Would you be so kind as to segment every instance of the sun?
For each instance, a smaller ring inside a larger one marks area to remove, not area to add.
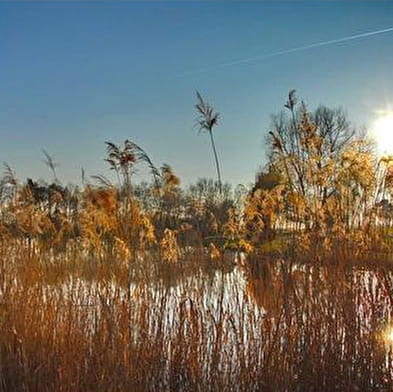
[[[375,122],[372,129],[372,134],[377,144],[379,153],[382,155],[389,154],[393,154],[393,111],[388,111],[379,116]]]

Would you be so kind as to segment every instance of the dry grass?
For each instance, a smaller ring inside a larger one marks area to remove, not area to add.
[[[126,141],[123,148],[108,142],[108,160],[119,181],[117,188],[99,176],[102,187],[87,185],[81,191],[64,188],[58,184],[40,185],[30,180],[22,187],[10,169],[0,184],[0,391],[84,391],[393,391],[393,320],[392,230],[391,203],[383,197],[393,197],[393,186],[381,180],[382,193],[378,191],[377,172],[372,171],[372,160],[365,166],[358,150],[345,150],[339,175],[328,165],[323,169],[319,134],[304,112],[301,130],[306,152],[299,161],[281,147],[286,133],[275,135],[279,158],[266,174],[262,172],[253,191],[234,196],[225,184],[201,180],[186,193],[179,186],[179,180],[168,165],[158,170],[144,151],[132,142]],[[134,187],[131,180],[137,162],[146,163],[154,175],[153,186]],[[320,172],[318,176],[308,167],[306,156],[312,160]],[[300,176],[298,185],[293,184],[293,170]],[[239,257],[239,251],[248,252],[246,257]]]
[[[196,260],[176,264],[150,259],[137,262],[132,267],[132,275],[125,266],[101,262],[92,267],[88,258],[74,252],[55,257],[46,249],[30,257],[17,241],[3,241],[1,245],[0,306],[0,391],[192,391],[227,391],[231,390],[258,391],[386,391],[393,389],[392,348],[382,338],[382,332],[391,319],[393,283],[390,271],[386,268],[367,269],[341,260],[329,260],[330,264],[295,264],[292,259],[270,261],[264,256],[250,258],[245,265],[226,269],[211,260],[197,266]]]

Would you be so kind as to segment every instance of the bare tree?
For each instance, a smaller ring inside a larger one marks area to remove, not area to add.
[[[366,208],[371,190],[373,166],[372,154],[367,142],[361,135],[356,135],[349,123],[342,109],[332,109],[322,106],[313,112],[309,112],[304,102],[297,103],[295,90],[291,90],[285,105],[286,111],[273,116],[271,129],[268,137],[270,145],[270,155],[269,164],[279,176],[285,191],[288,209],[297,221],[301,219],[306,221],[306,226],[318,227],[323,222],[332,221],[334,216],[340,211],[343,220],[352,224],[359,215],[358,211]]]
[[[314,113],[308,111],[303,101],[298,106],[295,90],[290,90],[285,107],[289,112],[289,117],[284,111],[272,117],[272,129],[269,133],[269,140],[271,147],[271,161],[280,160],[288,182],[292,189],[305,197],[310,191],[315,193],[315,189],[310,182],[310,171],[321,173],[325,168],[338,163],[340,156],[354,138],[355,134],[348,121],[342,109],[331,109],[320,105]],[[332,190],[333,180],[338,171],[330,170],[324,174],[328,177],[317,187],[324,202]]]

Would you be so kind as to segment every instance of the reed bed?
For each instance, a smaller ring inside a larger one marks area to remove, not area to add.
[[[50,252],[28,259],[14,246],[3,243],[1,247],[2,257],[0,283],[0,391],[277,391],[388,391],[393,389],[393,344],[389,339],[389,324],[392,317],[392,276],[388,267],[368,269],[363,266],[331,261],[331,265],[321,264],[298,264],[278,258],[251,257],[244,263],[225,268],[210,261],[193,268],[192,273],[186,261],[180,266],[152,259],[139,262],[144,266],[132,265],[134,275],[125,274],[130,280],[103,272],[90,275],[85,272],[89,261],[81,257],[69,265],[54,259]]]
[[[49,391],[73,392],[150,391],[393,391],[393,273],[392,269],[393,157],[377,159],[369,142],[352,130],[342,111],[321,107],[311,114],[303,102],[300,106],[292,89],[285,105],[288,113],[275,116],[268,137],[270,144],[268,165],[258,174],[253,188],[239,187],[235,190],[223,183],[213,137],[219,114],[198,95],[198,125],[210,135],[216,163],[218,182],[203,179],[186,189],[180,188],[180,180],[168,164],[157,168],[144,150],[129,139],[120,145],[106,141],[107,162],[117,178],[116,185],[104,176],[95,176],[95,185],[88,183],[83,172],[82,187],[63,187],[57,177],[54,160],[45,152],[46,161],[54,176],[52,185],[27,179],[22,185],[9,165],[0,182],[0,392]],[[134,185],[135,165],[144,164],[152,174],[152,183]]]

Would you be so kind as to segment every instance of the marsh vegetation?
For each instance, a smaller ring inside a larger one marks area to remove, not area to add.
[[[142,148],[128,139],[122,145],[106,142],[106,158],[115,180],[99,175],[89,181],[83,176],[83,187],[65,187],[58,180],[55,163],[47,152],[46,161],[53,174],[53,184],[41,183],[30,179],[21,183],[10,167],[6,166],[0,189],[0,391],[390,391],[393,387],[393,342],[391,328],[393,303],[392,249],[392,223],[393,161],[388,157],[378,158],[366,136],[353,130],[342,110],[322,107],[312,112],[290,91],[284,112],[273,116],[267,139],[269,145],[268,164],[257,174],[254,186],[233,188],[222,181],[216,149],[213,145],[218,181],[203,179],[184,189],[176,173],[167,163],[158,168]],[[135,183],[133,173],[137,165],[145,165],[151,172],[151,183]],[[216,112],[198,95],[198,115],[218,117]],[[212,134],[213,124],[199,117],[199,125]]]

